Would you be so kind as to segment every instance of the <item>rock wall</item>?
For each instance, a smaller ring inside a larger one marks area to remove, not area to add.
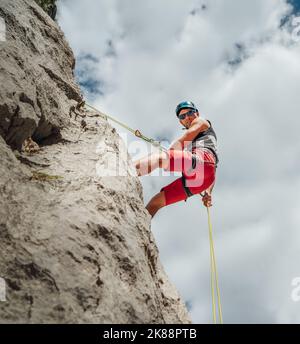
[[[54,20],[55,20],[57,11],[56,0],[35,0],[37,4],[41,6],[48,15]]]
[[[175,287],[170,283],[159,260],[159,252],[151,231],[151,218],[144,206],[142,187],[124,144],[115,130],[102,115],[76,106],[82,102],[81,93],[73,78],[75,59],[59,27],[33,0],[0,0],[0,14],[7,24],[7,42],[0,42],[0,274],[6,284],[6,302],[0,301],[0,323],[191,323],[190,317]],[[111,163],[113,157],[118,157],[125,176],[108,176],[113,170]]]
[[[1,42],[0,57],[0,82],[1,86],[0,97],[0,134],[12,148],[19,149],[26,138],[30,137],[39,142],[57,136],[61,128],[68,126],[70,108],[82,100],[79,88],[74,81],[73,71],[75,64],[75,59],[72,52],[61,31],[54,21],[33,1],[18,1],[1,0],[0,11],[0,16],[6,20],[6,42]]]

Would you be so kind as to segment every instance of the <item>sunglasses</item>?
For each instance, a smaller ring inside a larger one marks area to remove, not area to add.
[[[189,110],[188,112],[181,114],[177,116],[180,120],[184,120],[186,117],[187,116],[192,117],[196,112],[196,110]]]

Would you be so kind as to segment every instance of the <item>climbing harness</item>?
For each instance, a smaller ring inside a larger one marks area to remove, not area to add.
[[[215,170],[216,172],[217,165],[213,162],[209,160],[201,159],[200,158],[197,154],[193,153],[192,154],[192,164],[191,168],[187,171],[187,174],[193,170],[194,169],[195,169],[197,164],[200,163],[212,164],[215,165]],[[194,195],[194,192],[193,194],[187,185],[186,187],[186,177],[182,171],[181,181],[187,197],[185,200],[185,202],[186,202],[188,198]]]
[[[217,293],[218,310],[219,320],[220,323],[223,324],[223,320],[220,293],[216,263],[214,248],[214,243],[213,238],[211,221],[209,209],[210,208],[206,207],[208,216],[209,239],[210,243],[210,271],[211,288],[212,302],[213,320],[216,325],[217,322],[215,293]],[[86,106],[90,108],[103,116],[107,119],[109,119],[120,125],[124,128],[132,133],[136,136],[153,145],[163,151],[167,152],[168,150],[160,144],[160,142],[146,136],[141,133],[138,129],[134,129],[130,127],[111,116],[103,113],[94,107],[84,102],[83,102],[78,106]],[[196,154],[192,153],[192,168],[195,168],[197,162],[204,162]],[[188,198],[194,194],[190,190],[185,184],[185,179],[182,173],[182,182]],[[181,108],[189,106],[192,107],[195,105],[193,103],[189,104],[184,104],[182,103],[178,105],[178,110],[182,106]],[[202,197],[206,194],[199,193]],[[213,163],[210,161],[204,161],[207,163]],[[217,166],[215,163],[215,169]]]
[[[211,221],[209,207],[205,207],[207,208],[208,220],[209,237],[210,247],[210,274],[211,288],[212,302],[212,306],[213,320],[214,324],[217,324],[216,307],[215,294],[217,294],[218,307],[219,323],[223,325],[223,319],[221,301],[217,270],[215,254],[214,249],[214,245]],[[200,193],[200,194],[203,198],[205,194]]]
[[[214,142],[217,138],[211,123],[208,119],[210,126],[208,129],[203,132],[201,132],[194,138],[189,146],[191,147],[191,151],[193,152],[193,149],[197,149],[197,147],[202,150],[207,150],[213,153],[216,162],[212,162],[204,159],[200,159],[198,155],[192,153],[192,168],[186,173],[188,173],[195,168],[197,163],[202,163],[215,164],[215,173],[218,166],[219,159],[216,151],[216,147]],[[187,197],[185,201],[190,197],[194,195],[191,191],[186,185],[186,179],[183,171],[181,178],[185,192]],[[205,147],[203,146],[203,142],[205,142]]]

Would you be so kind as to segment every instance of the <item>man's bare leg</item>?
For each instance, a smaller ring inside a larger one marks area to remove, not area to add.
[[[137,170],[138,176],[142,176],[150,173],[158,167],[167,168],[169,163],[169,158],[167,153],[163,152],[158,152],[160,153],[153,153],[149,155],[135,161],[134,160],[134,164]]]
[[[160,191],[162,192],[157,193],[149,202],[146,207],[146,208],[152,217],[152,219],[158,210],[166,205],[166,203],[164,191]]]

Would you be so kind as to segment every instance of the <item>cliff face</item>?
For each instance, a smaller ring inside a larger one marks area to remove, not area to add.
[[[54,139],[60,128],[68,125],[69,121],[68,112],[73,103],[81,101],[80,91],[73,78],[73,72],[75,61],[73,54],[59,28],[34,1],[13,1],[1,0],[0,15],[6,21],[6,42],[1,42],[0,57],[1,65],[0,82],[1,86],[0,97],[0,134],[11,147],[19,149],[26,138],[31,136],[35,140],[40,142],[47,139]]]
[[[151,232],[151,218],[144,206],[141,185],[125,146],[104,116],[76,107],[83,99],[73,77],[75,61],[71,50],[57,24],[32,0],[0,0],[0,15],[5,19],[7,31],[7,42],[0,42],[0,274],[6,284],[6,302],[0,302],[0,323],[191,323],[189,315],[174,286],[169,281],[158,258],[158,250]],[[114,157],[119,157],[122,170],[126,172],[127,176],[108,176],[114,167],[111,162]]]

